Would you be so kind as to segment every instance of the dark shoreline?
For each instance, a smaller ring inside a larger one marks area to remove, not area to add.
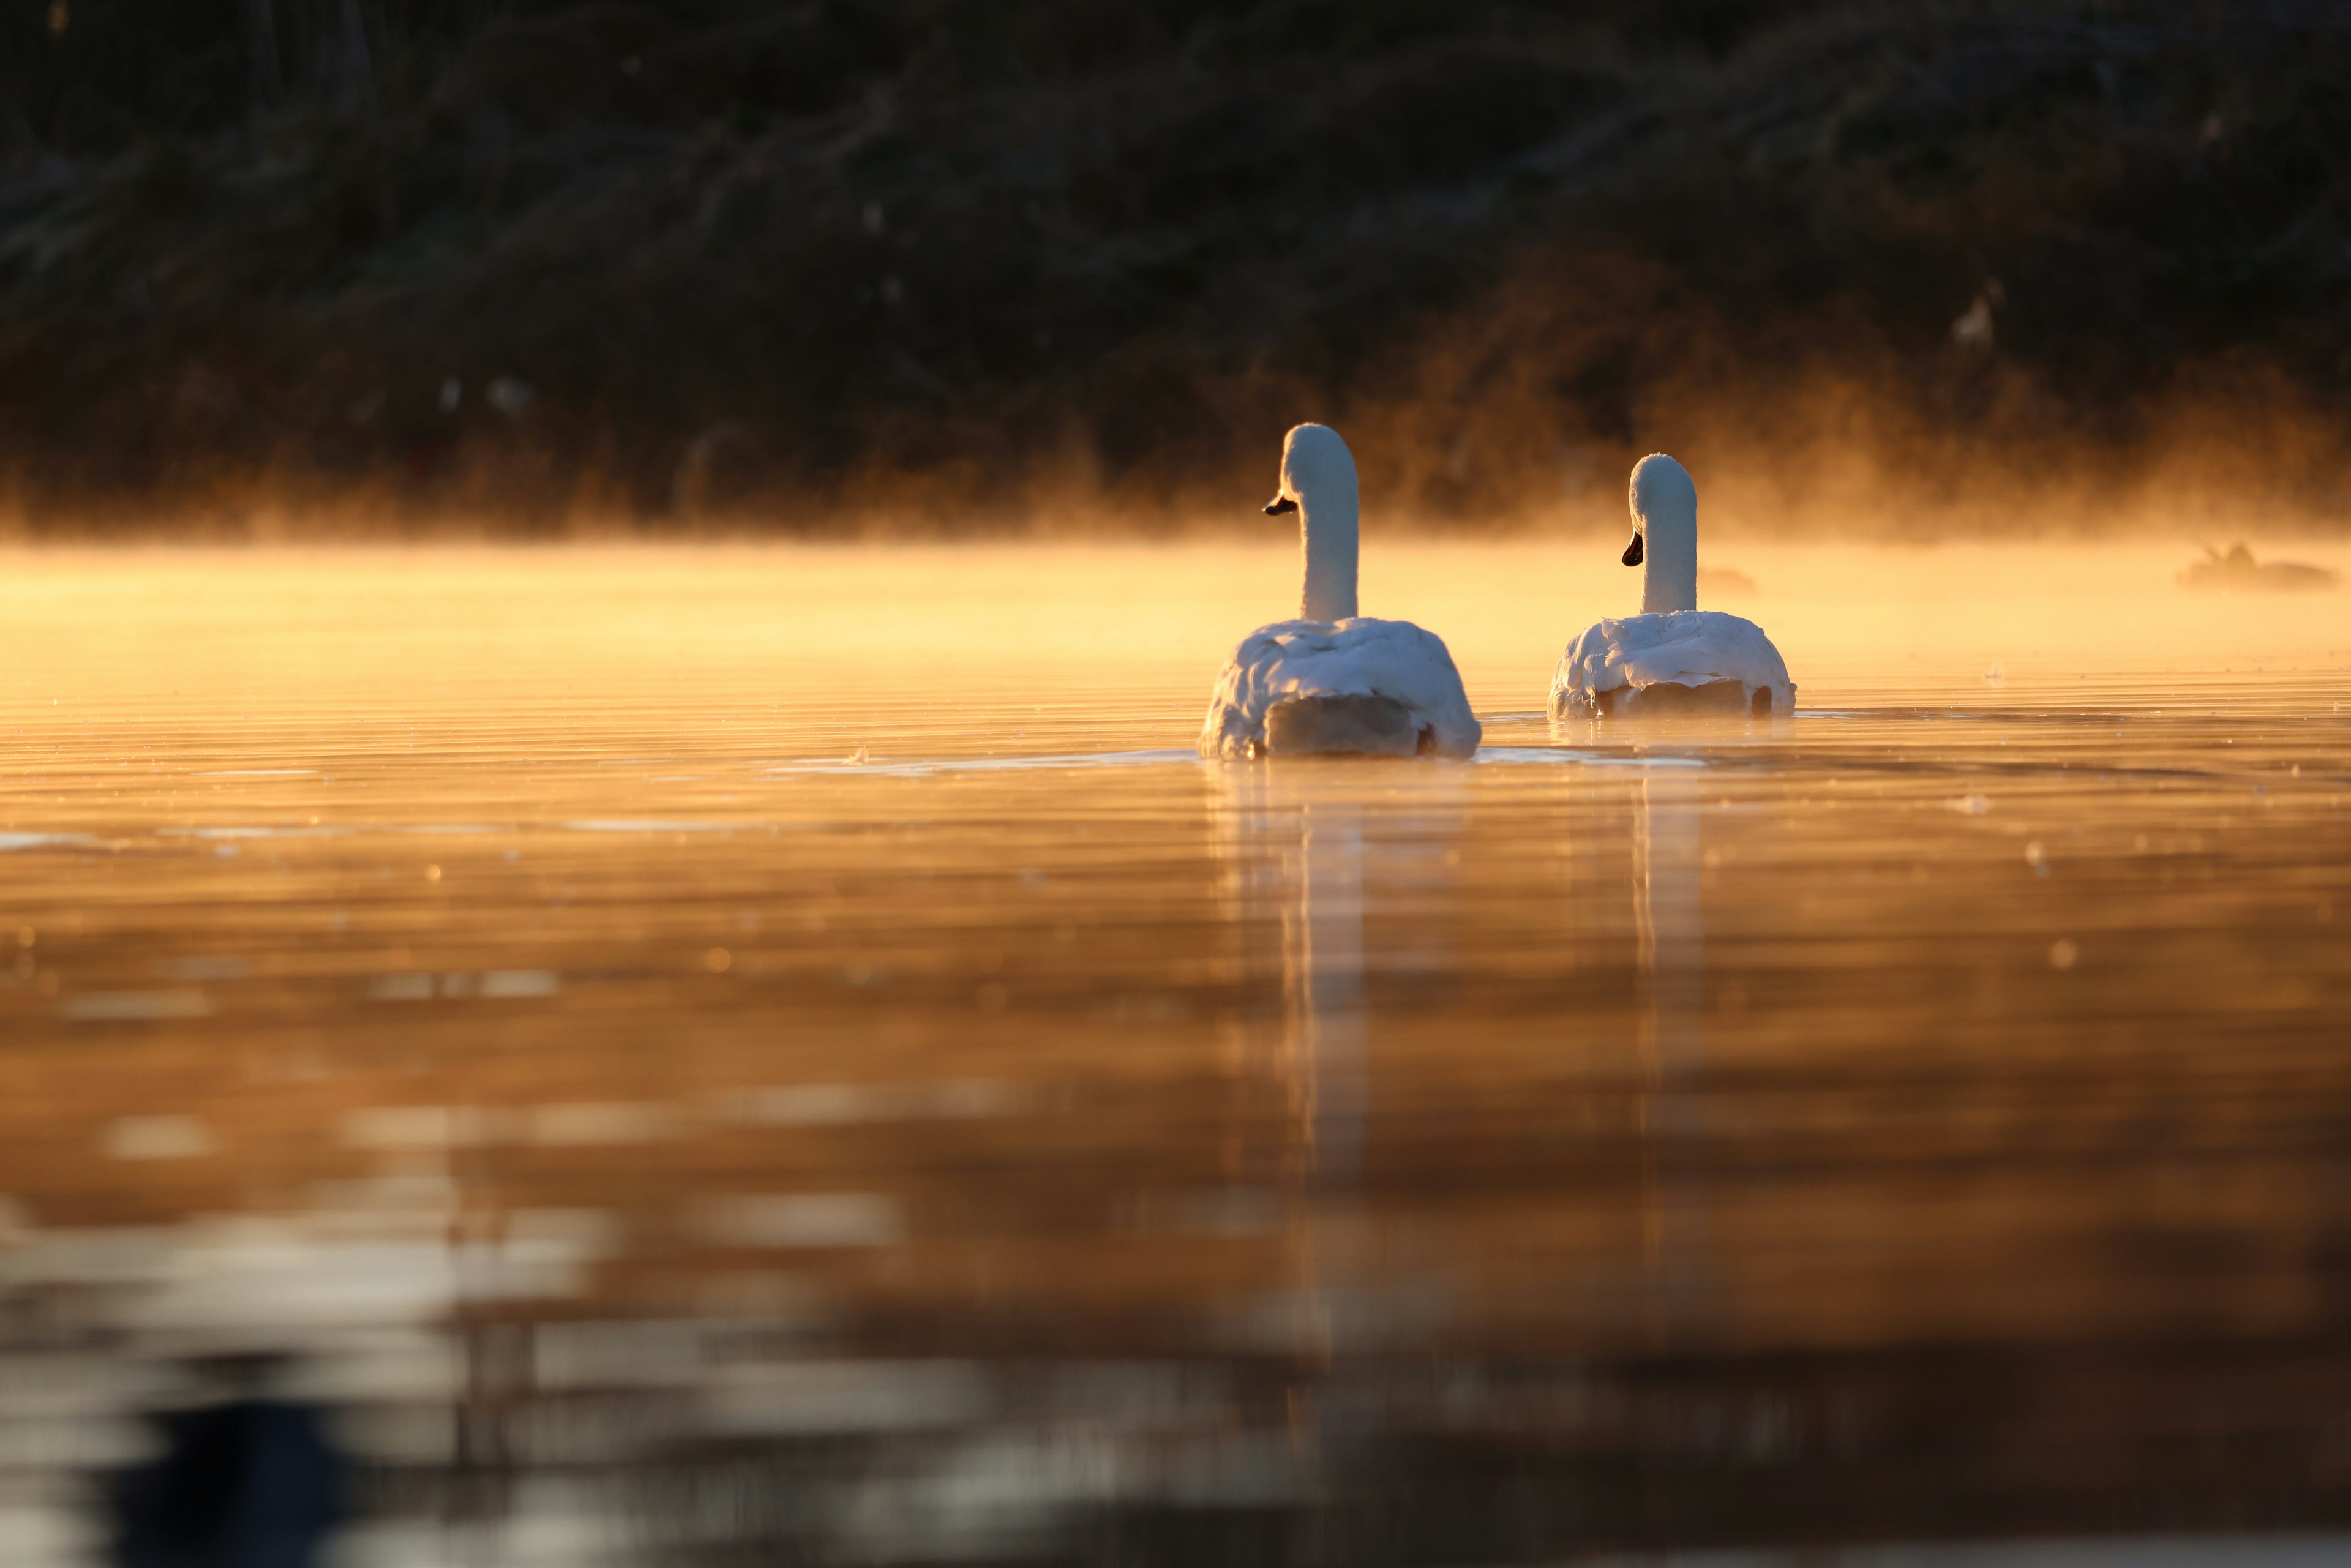
[[[1938,532],[1997,526],[2002,496],[2045,486],[2137,488],[2331,528],[2351,515],[2351,16],[2319,0],[2074,5],[1594,5],[1566,22],[1537,5],[1226,6],[981,5],[362,5],[365,70],[299,37],[306,0],[276,0],[277,60],[266,86],[237,6],[193,7],[164,23],[17,7],[5,85],[26,109],[0,128],[0,502],[23,533],[152,533],[162,512],[234,536],[253,511],[333,511],[376,538],[460,518],[511,538],[598,530],[823,533],[845,515],[912,517],[946,533],[985,532],[1057,499],[1149,520],[1259,490],[1276,432],[1303,416],[1343,421],[1396,512],[1454,528],[1616,496],[1631,458],[1665,445],[1802,516],[1844,486]]]

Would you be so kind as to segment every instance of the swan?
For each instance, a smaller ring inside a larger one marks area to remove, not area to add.
[[[2225,554],[2205,545],[2206,559],[2191,564],[2176,578],[2181,586],[2204,590],[2275,591],[2303,591],[2329,589],[2340,580],[2340,573],[2327,568],[2298,562],[2270,560],[2257,562],[2246,544],[2238,542]]]
[[[1688,472],[1669,455],[1652,454],[1635,465],[1628,488],[1635,534],[1622,559],[1626,566],[1645,566],[1642,614],[1600,621],[1571,643],[1554,673],[1549,705],[1552,718],[1596,717],[1641,712],[1740,712],[1760,716],[1793,713],[1795,689],[1780,653],[1759,626],[1739,616],[1696,609],[1696,491]]]
[[[1278,495],[1263,508],[1268,515],[1300,513],[1305,577],[1300,617],[1263,626],[1240,642],[1218,680],[1197,745],[1206,758],[1317,753],[1468,757],[1482,736],[1448,651],[1438,637],[1411,623],[1357,615],[1358,479],[1353,455],[1338,433],[1324,425],[1302,423],[1287,433]]]

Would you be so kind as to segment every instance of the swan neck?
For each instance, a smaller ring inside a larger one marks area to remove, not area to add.
[[[1695,517],[1667,515],[1647,517],[1644,530],[1644,614],[1696,611],[1696,570]]]
[[[1358,615],[1359,528],[1357,498],[1351,477],[1343,493],[1322,494],[1300,500],[1304,574],[1301,616],[1309,621],[1333,622]]]

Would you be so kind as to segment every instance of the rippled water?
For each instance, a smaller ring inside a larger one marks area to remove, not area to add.
[[[225,1370],[324,1413],[352,1476],[338,1563],[982,1562],[1498,1563],[1721,1548],[1875,1562],[2339,1561],[2351,1508],[2351,630],[2336,600],[2215,601],[2174,589],[2161,552],[1729,550],[1801,685],[1798,717],[1763,725],[1551,729],[1539,712],[1559,644],[1629,595],[1599,548],[1372,546],[1365,602],[1447,635],[1488,730],[1476,762],[1204,766],[1188,749],[1218,659],[1294,589],[1282,551],[1238,548],[15,555],[0,586],[0,1544],[10,1563],[88,1562],[102,1550],[106,1480],[159,1452],[155,1416],[219,1397]]]

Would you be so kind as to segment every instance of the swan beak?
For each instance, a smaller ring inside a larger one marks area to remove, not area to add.
[[[1642,564],[1644,558],[1643,534],[1635,532],[1622,557],[1622,563],[1627,567],[1635,567]]]
[[[1267,504],[1262,509],[1267,516],[1277,516],[1286,514],[1297,510],[1298,503],[1290,497],[1278,495],[1274,499]]]

